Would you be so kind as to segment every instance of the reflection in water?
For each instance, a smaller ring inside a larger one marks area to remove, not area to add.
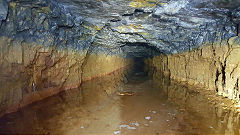
[[[109,75],[103,78],[98,78],[88,82],[84,83],[80,89],[75,89],[67,91],[61,92],[60,94],[48,98],[28,106],[15,113],[9,114],[0,119],[0,133],[12,134],[16,133],[25,134],[71,134],[91,134],[95,133],[108,134],[113,132],[113,128],[115,129],[119,124],[119,116],[120,111],[118,103],[119,101],[118,96],[111,96],[121,81],[118,73],[114,73],[116,74]],[[109,130],[101,130],[105,128]],[[112,117],[115,119],[111,121]]]
[[[165,77],[159,72],[155,72],[153,75],[154,86],[159,89],[163,90],[163,92],[167,97],[169,102],[178,106],[182,110],[186,113],[184,119],[188,122],[192,122],[199,125],[199,127],[204,127],[201,129],[202,133],[215,134],[223,134],[228,135],[230,134],[239,135],[240,131],[239,114],[236,108],[231,107],[232,103],[227,99],[219,96],[215,93],[210,91],[205,91],[199,88],[194,87],[194,88],[184,86],[172,81]],[[198,122],[192,121],[193,117],[198,118]],[[206,128],[211,129],[210,132],[204,132]],[[189,113],[193,114],[190,118],[188,114]]]
[[[143,76],[132,76],[128,83],[123,85],[119,74],[114,74],[84,83],[80,89],[75,89],[63,92],[59,94],[33,104],[21,109],[20,111],[6,115],[0,119],[0,133],[8,133],[12,134],[16,133],[25,134],[67,134],[71,135],[88,134],[100,134],[104,135],[113,134],[145,134],[149,135],[174,134],[179,134],[183,135],[188,134],[239,134],[238,122],[239,118],[238,114],[226,109],[222,109],[209,101],[206,97],[197,92],[197,90],[193,91],[185,87],[180,86],[171,82],[167,79],[163,79],[162,75],[154,73],[153,81]],[[117,91],[123,91],[134,92],[135,94],[131,96],[118,96]]]

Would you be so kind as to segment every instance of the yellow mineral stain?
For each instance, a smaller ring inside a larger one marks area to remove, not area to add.
[[[145,32],[140,32],[138,33],[144,36],[149,36],[149,33]]]
[[[132,24],[127,24],[129,25],[124,25],[118,26],[118,30],[121,32],[123,32],[127,30],[131,30],[135,32],[138,32],[140,30],[138,29],[143,29],[144,27],[143,26],[139,24],[140,25]]]
[[[48,7],[42,7],[41,9],[44,13],[48,13],[51,12],[50,6],[46,6]]]
[[[93,32],[89,33],[92,35],[97,35],[95,34],[103,28],[102,26],[94,25],[93,26],[87,25],[83,25],[83,27]]]
[[[151,7],[155,7],[157,2],[159,1],[156,0],[134,0],[130,2],[129,6],[134,7],[132,8],[136,8]]]
[[[10,2],[10,7],[15,8],[17,4],[14,2]]]
[[[94,29],[98,31],[99,31],[104,27],[100,26],[96,26],[98,25],[94,26]]]
[[[159,6],[163,6],[168,4],[166,3],[161,2],[157,4],[161,5]]]

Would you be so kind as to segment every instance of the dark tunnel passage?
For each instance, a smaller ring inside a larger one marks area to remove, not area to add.
[[[145,76],[149,73],[148,72],[145,68],[147,66],[145,62],[146,59],[151,59],[155,56],[162,54],[157,48],[146,43],[137,42],[135,43],[125,43],[125,45],[121,48],[128,58],[131,58],[133,61],[133,67],[131,72],[135,75]]]
[[[133,57],[134,63],[133,71],[136,73],[144,73],[144,75],[146,71],[144,71],[144,64],[145,66],[144,59],[146,58],[142,57],[135,57],[134,59]]]

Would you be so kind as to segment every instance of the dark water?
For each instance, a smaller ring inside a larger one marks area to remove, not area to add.
[[[233,111],[222,109],[213,104],[209,103],[207,98],[200,94],[185,87],[179,86],[164,79],[156,73],[153,80],[143,76],[134,76],[130,78],[127,84],[120,83],[121,80],[113,75],[87,82],[79,89],[70,90],[48,98],[42,101],[30,105],[17,112],[6,115],[0,119],[0,134],[46,134],[73,135],[96,134],[106,135],[111,134],[124,134],[128,135],[132,134],[157,135],[163,135],[161,134],[172,135],[199,134],[239,134],[239,115]],[[131,96],[119,96],[115,91],[130,91],[136,93]]]

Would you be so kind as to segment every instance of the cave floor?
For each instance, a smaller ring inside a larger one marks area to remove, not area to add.
[[[67,91],[30,105],[21,109],[20,111],[6,115],[0,119],[0,134],[46,134],[73,135],[96,134],[106,135],[111,134],[119,134],[130,135],[134,134],[138,135],[142,134],[147,135],[163,135],[161,134],[172,135],[199,134],[211,134],[216,133],[216,131],[214,123],[204,122],[202,117],[194,113],[181,108],[170,103],[165,95],[163,95],[159,89],[153,87],[152,80],[142,76],[134,76],[125,84],[117,87],[105,83],[111,83],[111,78],[103,81],[99,79],[85,83],[82,91],[78,89]],[[109,89],[117,89],[123,91],[130,91],[136,93],[131,96],[121,96],[116,93],[109,94]]]

